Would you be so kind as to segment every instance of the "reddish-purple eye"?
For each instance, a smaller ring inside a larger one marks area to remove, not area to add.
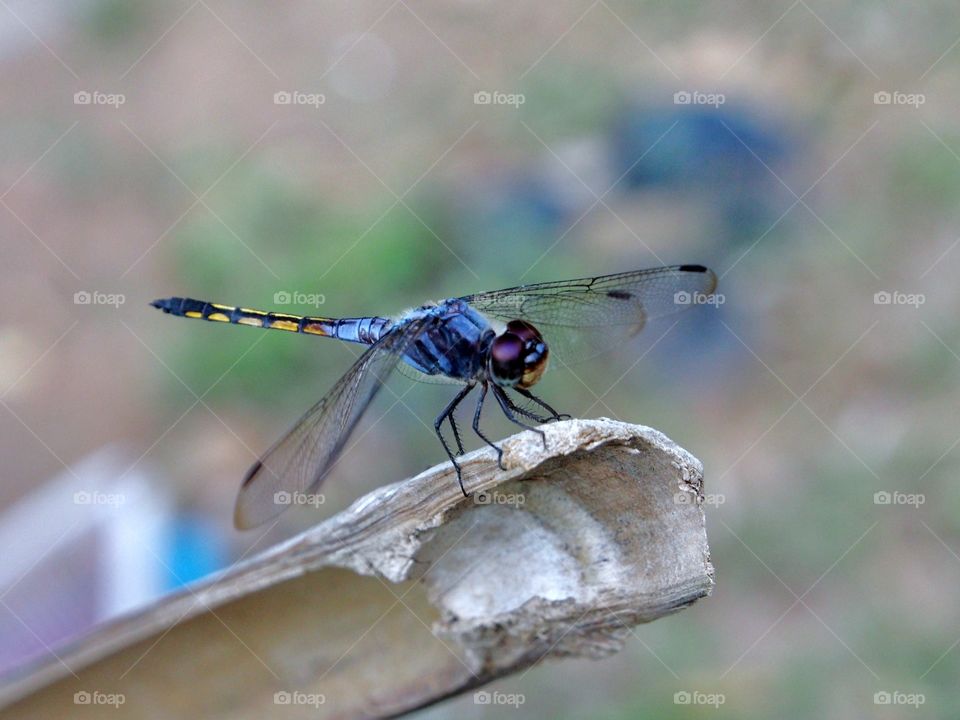
[[[541,341],[540,335],[534,326],[524,321],[519,320],[509,321],[506,327],[506,332],[514,335],[524,342],[534,340]]]
[[[508,332],[495,338],[491,346],[490,355],[490,368],[494,377],[507,381],[515,381],[522,377],[523,369],[524,342],[518,337]]]
[[[494,382],[502,386],[526,388],[536,383],[546,368],[548,350],[540,334],[535,327],[523,321],[516,320],[508,323],[505,332],[495,338],[492,343],[490,349],[488,370]]]

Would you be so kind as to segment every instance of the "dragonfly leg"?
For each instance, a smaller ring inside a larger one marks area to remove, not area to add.
[[[468,497],[463,485],[461,468],[442,433],[441,427],[444,420],[448,419],[452,428],[458,449],[457,455],[463,455],[464,449],[461,438],[453,416],[454,411],[458,405],[474,387],[473,385],[465,385],[437,417],[434,422],[435,431],[456,471],[459,485],[463,494]]]
[[[454,412],[456,408],[459,404],[469,393],[473,389],[474,385],[467,385],[457,394],[444,410],[440,417],[446,417],[450,425],[458,448],[457,455],[463,455],[465,451],[460,433],[455,419]]]
[[[481,392],[477,404],[472,425],[473,431],[485,442],[496,450],[497,454],[497,462],[501,470],[506,470],[502,460],[503,450],[482,433],[479,427],[479,423],[484,400],[489,386],[484,382],[481,387]]]
[[[556,418],[552,417],[539,415],[527,409],[516,404],[510,396],[508,392],[504,388],[503,392],[503,396],[512,411],[542,424],[549,422]]]
[[[518,393],[533,401],[551,413],[552,419],[557,421],[573,419],[571,415],[563,413],[564,414],[559,413],[547,403],[536,396],[528,390],[520,388],[514,388]]]
[[[448,417],[449,423],[452,429],[457,446],[457,451],[456,456],[460,456],[464,454],[465,451],[460,434],[453,414],[451,413]]]
[[[546,450],[547,445],[546,438],[546,433],[538,428],[532,426],[519,420],[511,407],[512,403],[502,388],[494,386],[493,392],[502,410],[508,419],[515,424],[540,435]]]

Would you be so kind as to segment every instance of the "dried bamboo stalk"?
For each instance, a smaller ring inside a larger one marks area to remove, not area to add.
[[[526,431],[503,441],[505,471],[498,469],[492,449],[477,450],[462,459],[467,487],[485,493],[464,499],[449,464],[439,465],[415,477],[371,492],[341,513],[261,555],[103,627],[44,662],[0,684],[0,718],[98,717],[112,700],[110,718],[197,717],[218,718],[307,717],[315,718],[382,717],[416,709],[516,671],[550,656],[602,657],[620,650],[630,627],[680,609],[709,594],[714,581],[701,506],[701,463],[656,430],[605,419],[569,421],[545,426],[547,448],[538,436]]]

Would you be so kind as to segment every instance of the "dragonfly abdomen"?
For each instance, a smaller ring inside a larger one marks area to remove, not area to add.
[[[379,317],[359,317],[355,318],[343,318],[326,321],[332,323],[331,336],[343,340],[367,344],[372,344],[378,341],[393,324],[390,319]]]
[[[304,316],[258,310],[225,305],[189,298],[174,297],[153,301],[152,305],[166,313],[176,316],[292,332],[330,337],[346,341],[368,344],[376,342],[393,322],[385,318],[377,317],[343,318],[339,319],[322,317]]]

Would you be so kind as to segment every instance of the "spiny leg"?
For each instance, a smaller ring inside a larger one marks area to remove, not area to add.
[[[445,419],[449,419],[458,448],[458,455],[463,454],[464,450],[460,436],[453,417],[453,412],[457,406],[466,396],[473,389],[474,385],[465,385],[437,417],[434,422],[435,431],[456,471],[459,485],[464,496],[468,496],[464,488],[462,478],[461,467],[456,461],[455,457],[442,433],[441,428],[442,424]]]
[[[457,456],[463,455],[465,451],[459,429],[456,423],[454,411],[459,404],[473,388],[474,384],[469,384],[462,390],[457,395],[446,408],[444,412],[450,424],[457,446]]]
[[[512,411],[537,422],[543,424],[555,419],[554,417],[548,417],[539,415],[527,409],[516,404],[504,388],[503,393],[504,398]]]
[[[546,450],[547,445],[546,438],[546,433],[538,428],[534,427],[523,422],[516,417],[510,406],[511,404],[503,389],[495,385],[493,391],[502,410],[508,419],[515,424],[540,435]]]
[[[472,391],[474,384],[470,383],[458,393],[448,405],[443,414],[447,417],[453,433],[457,446],[457,456],[463,455],[465,451],[459,429],[456,423],[454,411],[461,401]]]
[[[448,415],[448,420],[452,430],[457,446],[457,451],[456,455],[459,456],[463,455],[465,451],[457,424],[453,412]]]
[[[476,434],[490,446],[494,448],[497,453],[497,462],[501,470],[507,470],[502,462],[503,450],[482,433],[479,427],[479,423],[482,409],[488,386],[485,381],[481,386],[481,390],[474,416],[472,427]]]
[[[558,421],[566,419],[572,419],[571,415],[563,413],[564,414],[559,413],[547,403],[526,389],[520,388],[514,388],[514,390],[523,396],[533,401],[551,413],[553,419]]]

